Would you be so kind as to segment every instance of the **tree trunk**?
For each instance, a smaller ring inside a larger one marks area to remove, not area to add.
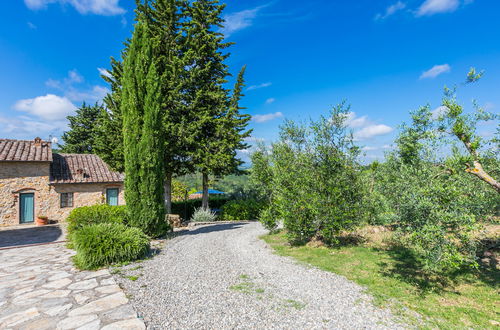
[[[202,176],[203,186],[202,203],[202,207],[204,210],[208,210],[209,208],[209,203],[208,184],[208,175],[207,173],[203,173]]]
[[[172,198],[172,173],[167,173],[165,183],[165,206],[166,212],[167,214],[171,214]]]
[[[500,193],[500,182],[499,182],[492,178],[489,174],[485,172],[482,166],[478,161],[474,161],[473,164],[475,166],[470,166],[465,170],[469,173],[479,178],[490,185],[499,193]]]

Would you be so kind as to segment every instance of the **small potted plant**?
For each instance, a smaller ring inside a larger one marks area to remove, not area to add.
[[[39,226],[47,225],[48,223],[48,217],[44,215],[38,215],[36,219],[36,225]]]

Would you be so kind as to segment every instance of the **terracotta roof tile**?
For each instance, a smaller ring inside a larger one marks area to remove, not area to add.
[[[0,161],[27,161],[48,162],[52,162],[52,151],[51,142],[39,140],[35,142],[38,138],[34,140],[22,140],[0,139]]]
[[[103,160],[96,155],[88,154],[54,154],[51,166],[50,179],[51,183],[100,183],[123,182],[124,178],[123,174],[113,171],[107,166]]]

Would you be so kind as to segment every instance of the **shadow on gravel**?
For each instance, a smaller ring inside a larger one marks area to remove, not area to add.
[[[224,224],[218,224],[202,226],[192,230],[180,232],[180,235],[190,235],[207,234],[207,233],[223,231],[236,229],[241,228],[244,226],[248,225],[248,223],[232,223],[226,224],[228,223]]]
[[[32,227],[3,230],[0,231],[0,248],[14,247],[19,246],[34,244],[46,243],[55,242],[63,239],[63,234],[59,226],[44,226],[42,227]]]

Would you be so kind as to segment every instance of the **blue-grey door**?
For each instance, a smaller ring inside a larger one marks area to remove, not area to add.
[[[117,206],[118,204],[119,189],[117,188],[110,188],[106,190],[107,202],[108,205]]]
[[[20,222],[23,223],[27,223],[34,222],[34,193],[23,193],[21,194],[20,195]]]

